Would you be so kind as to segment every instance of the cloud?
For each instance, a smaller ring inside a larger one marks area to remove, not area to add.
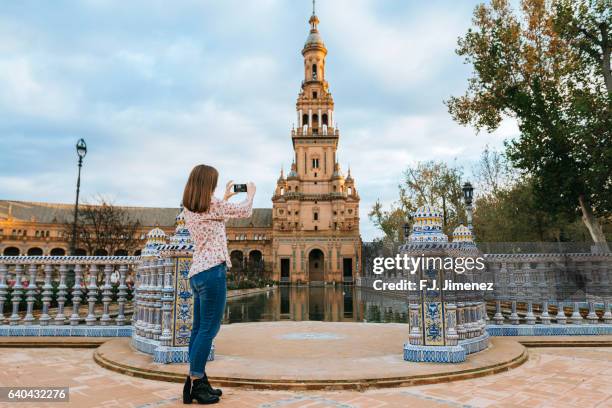
[[[238,182],[253,180],[258,184],[256,206],[268,208],[281,164],[287,171],[293,156],[290,130],[295,118],[295,102],[303,75],[300,51],[307,34],[310,3],[276,0],[184,1],[172,4],[162,1],[119,2],[90,0],[76,3],[40,4],[3,2],[0,6],[0,193],[3,198],[72,203],[76,178],[75,140],[84,137],[89,147],[82,173],[82,197],[90,200],[101,193],[119,204],[151,206],[177,206],[188,172],[194,164],[209,163],[219,168],[223,181],[232,178]],[[516,127],[510,121],[493,135],[481,134],[454,124],[441,101],[465,89],[467,69],[453,53],[456,39],[469,24],[472,5],[461,3],[421,3],[334,0],[317,5],[322,35],[328,47],[327,75],[336,101],[336,116],[341,130],[339,158],[345,173],[349,163],[362,199],[360,211],[363,238],[368,240],[379,234],[366,216],[376,198],[387,204],[397,199],[397,188],[403,169],[419,160],[446,160],[468,165],[476,160],[484,145],[500,146],[503,139],[517,134]]]

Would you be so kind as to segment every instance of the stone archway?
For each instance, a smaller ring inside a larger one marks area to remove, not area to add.
[[[37,247],[33,247],[28,249],[27,254],[29,256],[41,256],[43,255],[43,251],[41,248]]]
[[[20,251],[18,248],[14,247],[8,247],[4,249],[3,254],[5,256],[18,256],[20,255]]]
[[[264,271],[263,256],[262,252],[259,250],[252,250],[248,256],[248,265],[247,265],[249,272],[261,275]]]
[[[324,253],[320,249],[316,248],[311,250],[308,256],[308,260],[309,276],[308,275],[309,282],[321,282],[325,281]]]
[[[242,251],[238,250],[233,250],[230,254],[231,265],[231,269],[235,271],[239,271],[243,270],[244,266],[244,256]]]

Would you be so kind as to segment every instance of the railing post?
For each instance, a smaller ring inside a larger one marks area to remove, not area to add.
[[[60,280],[58,286],[57,298],[58,308],[57,314],[54,320],[55,324],[60,325],[64,325],[66,318],[64,314],[65,303],[67,299],[66,297],[67,293],[66,278],[67,271],[67,267],[65,264],[61,264],[59,267]]]
[[[19,311],[19,304],[21,300],[21,296],[23,292],[22,279],[23,267],[21,264],[15,265],[15,280],[11,297],[12,301],[12,313],[9,319],[9,325],[18,325],[20,320]]]
[[[509,319],[511,324],[515,325],[519,324],[519,317],[517,311],[517,301],[515,300],[513,300],[511,304],[511,314]]]
[[[97,264],[91,264],[89,268],[89,283],[87,287],[88,303],[88,314],[85,320],[87,325],[94,325],[96,322],[95,309],[95,305],[97,298],[98,291],[97,280]]]
[[[173,261],[169,258],[164,258],[164,269],[165,275],[164,280],[164,284],[162,292],[162,333],[160,337],[160,341],[163,346],[170,346],[172,337],[171,328],[171,319],[174,299],[173,278]]]
[[[501,312],[501,302],[500,300],[496,300],[496,312],[493,319],[494,320],[496,325],[503,325],[504,321],[504,318],[502,313]]]
[[[548,301],[544,301],[542,305],[542,312],[540,317],[542,324],[546,325],[550,325],[551,321],[551,318],[548,311]]]
[[[593,301],[589,301],[588,304],[589,308],[589,312],[587,316],[588,323],[591,324],[597,324],[599,319],[595,311],[595,306]]]
[[[447,345],[454,346],[458,344],[459,336],[456,330],[456,318],[457,312],[456,314],[457,306],[453,303],[448,303],[446,306],[447,331],[446,336],[446,341]]]
[[[161,304],[162,297],[162,293],[164,285],[164,263],[163,259],[159,258],[156,262],[155,267],[155,274],[157,278],[156,280],[155,291],[154,307],[155,315],[154,321],[153,338],[158,341],[161,334],[162,302]]]
[[[28,273],[29,277],[29,281],[27,289],[27,296],[26,300],[27,304],[27,308],[26,315],[23,321],[24,325],[32,325],[34,321],[33,312],[33,308],[35,300],[36,291],[37,287],[36,282],[38,265],[33,263],[29,265]]]
[[[53,288],[51,283],[53,268],[52,264],[45,264],[44,267],[44,282],[42,295],[42,299],[43,307],[41,316],[39,319],[39,323],[42,327],[48,325],[51,318],[49,315],[49,309],[53,294],[52,290]]]
[[[7,299],[8,289],[7,280],[6,280],[8,272],[8,268],[6,264],[1,263],[0,266],[0,325],[4,324],[5,317],[3,312],[5,303]]]
[[[571,316],[571,322],[574,324],[582,324],[584,319],[583,318],[580,313],[579,307],[579,303],[574,301],[573,312]]]
[[[112,287],[110,282],[110,278],[113,271],[113,266],[107,263],[104,268],[104,284],[102,288],[102,292],[103,296],[102,300],[103,304],[103,313],[100,319],[100,324],[104,326],[109,325],[110,321],[111,321],[109,308],[110,306],[112,291],[111,292]]]
[[[70,318],[70,325],[78,325],[80,321],[79,310],[80,304],[82,300],[81,296],[83,295],[82,288],[82,268],[80,264],[76,264],[74,267],[75,280],[72,292],[72,301],[73,305],[72,314]]]
[[[604,303],[604,310],[603,319],[604,323],[608,324],[612,324],[612,313],[610,309],[610,302],[609,300],[605,300]]]
[[[456,307],[457,305],[456,312],[457,310],[456,317],[457,317],[456,322],[457,322],[456,326],[456,330],[458,334],[460,340],[466,339],[466,333],[465,308],[465,304],[462,302],[457,302]]]
[[[557,309],[558,309],[556,317],[557,324],[566,324],[567,322],[567,318],[565,314],[564,307],[564,302],[558,302],[558,304]]]
[[[126,281],[127,265],[123,264],[119,266],[119,273],[120,277],[119,282],[117,298],[118,306],[118,314],[115,320],[117,325],[124,325],[126,320],[125,315],[125,304],[127,300],[127,290]]]
[[[528,310],[526,316],[526,324],[532,325],[536,323],[536,318],[533,312],[533,303],[532,301],[528,301]]]
[[[412,345],[421,345],[422,343],[421,329],[419,323],[419,305],[412,303],[409,306],[410,331],[409,338],[409,343]]]

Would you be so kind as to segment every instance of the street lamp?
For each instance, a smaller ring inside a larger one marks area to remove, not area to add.
[[[70,254],[74,256],[75,252],[77,228],[78,213],[78,209],[80,186],[80,177],[83,159],[87,152],[87,147],[85,142],[82,138],[78,140],[76,146],[76,150],[78,157],[78,174],[76,190],[76,199],[74,211],[74,216],[73,221],[71,242],[70,247]]]
[[[464,200],[466,205],[467,219],[468,228],[472,230],[472,213],[473,209],[472,205],[473,201],[473,192],[474,188],[469,181],[463,184],[462,190],[464,195]]]

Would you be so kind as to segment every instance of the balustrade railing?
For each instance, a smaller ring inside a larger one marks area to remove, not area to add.
[[[77,326],[84,322],[86,326],[122,326],[129,323],[128,315],[131,310],[131,298],[136,277],[135,269],[140,257],[125,256],[0,256],[0,324],[32,326],[66,325]]]
[[[556,324],[564,325],[569,324],[579,325],[584,324],[612,324],[612,313],[609,300],[580,302],[576,301],[540,301],[494,300],[487,303],[492,325],[498,325],[509,324],[514,325],[523,324],[530,325],[541,324],[545,325]]]

